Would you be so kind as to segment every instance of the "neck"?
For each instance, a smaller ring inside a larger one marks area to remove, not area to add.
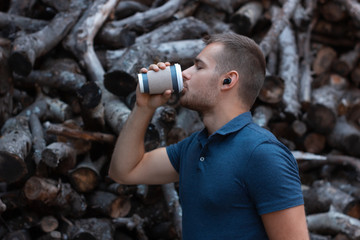
[[[211,135],[212,134],[223,126],[237,116],[243,113],[248,111],[249,110],[241,107],[225,107],[219,106],[218,109],[214,109],[213,111],[205,112],[202,113],[203,118],[203,122],[207,130],[209,135]]]

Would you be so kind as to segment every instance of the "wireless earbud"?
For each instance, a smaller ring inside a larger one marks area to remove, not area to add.
[[[231,82],[231,78],[225,78],[223,81],[223,85],[228,84],[232,83]]]

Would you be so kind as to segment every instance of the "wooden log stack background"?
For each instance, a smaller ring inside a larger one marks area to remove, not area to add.
[[[135,0],[131,1],[107,0],[1,0],[0,6],[0,239],[181,239],[181,212],[176,185],[150,186],[145,185],[129,186],[115,183],[106,175],[115,141],[134,104],[135,99],[136,75],[140,68],[158,61],[168,61],[181,64],[183,69],[187,68],[203,46],[201,38],[210,34],[230,31],[249,36],[257,42],[267,59],[267,76],[262,90],[252,110],[255,122],[261,126],[270,130],[291,150],[298,161],[303,187],[308,226],[312,239],[360,239],[360,3],[355,0],[221,0]],[[204,127],[197,113],[181,107],[178,102],[179,96],[174,95],[165,106],[159,107],[150,124],[144,141],[147,151],[176,142]]]

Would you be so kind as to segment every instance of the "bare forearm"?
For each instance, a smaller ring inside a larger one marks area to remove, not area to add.
[[[154,110],[145,107],[141,107],[135,106],[126,123],[120,133],[115,146],[110,165],[109,172],[110,177],[117,181],[121,182],[125,181],[127,176],[135,167],[139,163],[143,157],[145,152],[144,143],[144,137],[149,123],[152,117]]]

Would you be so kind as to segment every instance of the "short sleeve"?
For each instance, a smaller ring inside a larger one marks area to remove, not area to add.
[[[166,150],[171,163],[177,172],[179,173],[180,165],[180,153],[179,149],[180,147],[180,143],[175,143],[177,144],[173,144],[166,147]]]
[[[293,207],[304,204],[301,188],[301,183],[299,175],[297,163],[289,150],[279,142],[269,141],[260,144],[255,148],[247,165],[247,168],[245,180],[249,194],[256,206],[257,210],[260,215]]]

